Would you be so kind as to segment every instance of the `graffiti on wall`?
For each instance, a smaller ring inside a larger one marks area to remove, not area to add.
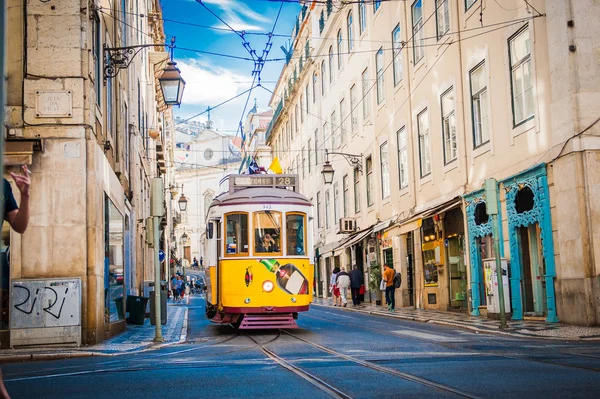
[[[10,320],[11,329],[76,326],[80,324],[81,302],[81,281],[77,279],[48,279],[44,280],[13,280],[11,285]]]

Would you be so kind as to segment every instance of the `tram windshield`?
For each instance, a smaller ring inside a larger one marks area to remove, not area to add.
[[[292,214],[288,213],[286,216],[286,227],[287,249],[287,255],[300,255],[304,256],[306,254],[305,249],[305,218],[304,214]]]
[[[241,254],[248,254],[249,250],[248,239],[248,214],[242,213],[235,214],[226,214],[226,254],[230,255]]]
[[[255,253],[281,253],[281,224],[282,218],[280,212],[266,211],[254,213],[254,227]]]

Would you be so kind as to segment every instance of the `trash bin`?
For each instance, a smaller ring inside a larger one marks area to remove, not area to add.
[[[145,310],[147,303],[149,299],[144,297],[128,295],[126,305],[129,316],[126,321],[130,324],[139,325],[143,325],[145,317]]]
[[[167,283],[163,281],[161,284],[161,290],[160,294],[161,302],[160,307],[161,305],[161,324],[165,325],[167,321]],[[155,296],[154,289],[150,291],[150,316],[151,325],[155,325]],[[150,286],[153,288],[154,284],[150,282]]]
[[[117,309],[118,317],[119,320],[123,320],[125,318],[123,304],[123,297],[119,297],[114,299],[115,304]]]

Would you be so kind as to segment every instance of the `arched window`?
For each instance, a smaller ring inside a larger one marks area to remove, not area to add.
[[[329,82],[332,83],[333,81],[333,69],[334,59],[333,46],[330,46],[329,51]]]
[[[340,70],[342,66],[342,53],[343,51],[342,46],[343,38],[342,34],[342,30],[340,29],[337,34],[337,52],[338,70]]]
[[[204,216],[206,217],[209,209],[214,197],[213,193],[209,191],[210,192],[205,193],[204,198]]]
[[[359,7],[359,16],[360,34],[364,33],[366,29],[366,7],[365,2],[364,0],[360,0]]]
[[[354,38],[353,29],[353,18],[352,11],[351,9],[348,13],[347,17],[347,21],[348,41],[348,50],[349,52],[353,50],[353,42]]]
[[[317,74],[315,71],[313,75],[312,87],[313,103],[317,102],[316,101],[317,91]]]

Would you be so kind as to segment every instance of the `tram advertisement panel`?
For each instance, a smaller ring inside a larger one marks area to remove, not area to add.
[[[273,258],[264,258],[260,259],[251,259],[223,261],[222,273],[223,281],[223,306],[270,306],[277,304],[284,306],[309,304],[312,298],[311,292],[313,273],[313,267],[307,259]],[[249,297],[251,303],[246,302]]]

